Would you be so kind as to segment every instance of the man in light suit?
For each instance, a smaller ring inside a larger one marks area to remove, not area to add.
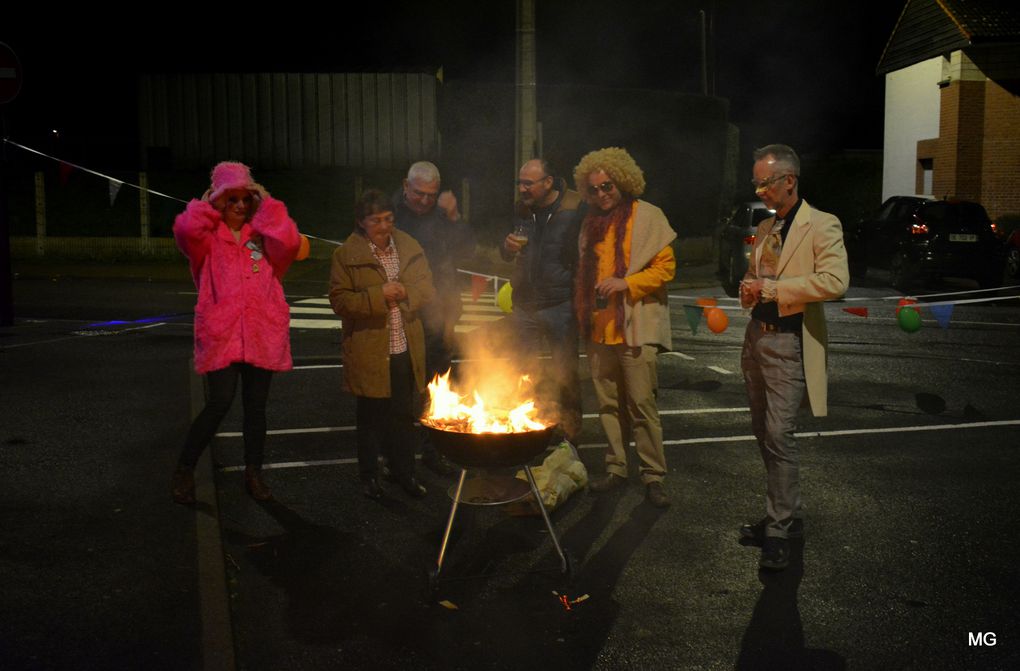
[[[767,475],[766,516],[756,523],[742,525],[740,535],[745,541],[762,547],[760,567],[777,571],[789,566],[789,538],[803,537],[803,515],[800,495],[798,453],[794,436],[797,426],[797,413],[806,392],[814,416],[827,415],[827,388],[826,365],[827,333],[822,301],[840,298],[848,288],[849,274],[841,224],[835,216],[813,208],[798,196],[800,160],[792,148],[775,143],[754,151],[753,184],[757,197],[777,214],[758,225],[751,264],[739,290],[742,307],[753,308],[741,352],[741,365],[750,404],[753,431],[761,452]]]

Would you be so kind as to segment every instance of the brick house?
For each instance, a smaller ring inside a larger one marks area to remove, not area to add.
[[[893,195],[918,194],[976,200],[984,204],[993,220],[1020,215],[1020,3],[998,0],[907,0],[876,69],[886,79],[886,96],[883,177],[883,200]]]

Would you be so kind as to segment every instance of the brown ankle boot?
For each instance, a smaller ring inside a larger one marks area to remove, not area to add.
[[[267,501],[273,499],[271,491],[262,478],[260,469],[248,464],[245,471],[245,483],[247,491],[252,498],[258,501]]]
[[[172,480],[172,489],[173,501],[178,504],[189,505],[196,503],[195,492],[195,486],[193,470],[183,466],[178,466],[173,475]]]

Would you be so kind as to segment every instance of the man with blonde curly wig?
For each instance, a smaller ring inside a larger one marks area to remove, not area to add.
[[[660,208],[638,199],[646,187],[642,171],[624,148],[609,147],[587,153],[573,170],[577,190],[586,196],[590,207],[582,224],[579,242],[579,267],[575,289],[575,304],[581,333],[585,336],[592,377],[599,405],[599,416],[609,444],[606,455],[606,474],[591,481],[590,488],[597,493],[617,489],[628,479],[627,446],[633,437],[640,462],[640,474],[649,504],[662,509],[671,504],[663,486],[666,468],[660,419],[657,408],[657,353],[671,349],[671,332],[666,285],[674,277],[676,262],[671,243],[677,237]]]

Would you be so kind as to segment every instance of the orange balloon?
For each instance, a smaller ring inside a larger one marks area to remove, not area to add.
[[[300,242],[299,249],[295,258],[298,261],[304,260],[310,255],[310,242],[308,237],[304,234],[300,234]]]
[[[713,333],[720,333],[726,330],[728,326],[728,318],[725,312],[721,309],[716,307],[706,309],[705,314],[708,327]]]
[[[703,307],[703,313],[706,317],[709,310],[717,305],[717,299],[710,297],[700,297],[696,299],[696,305]]]

